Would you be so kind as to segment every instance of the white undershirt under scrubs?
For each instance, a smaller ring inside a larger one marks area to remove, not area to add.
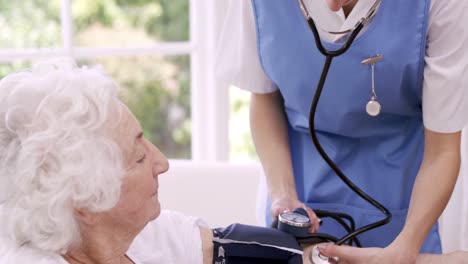
[[[435,132],[448,133],[459,131],[464,127],[468,120],[468,26],[468,1],[452,0],[432,0],[430,7],[427,47],[425,57],[423,92],[423,119],[425,127]],[[278,89],[264,73],[258,60],[254,19],[250,0],[230,0],[228,12],[224,23],[224,27],[218,47],[216,72],[222,79],[243,89],[256,93],[269,93]],[[304,0],[305,3],[317,24],[320,28],[332,30],[344,30],[352,28],[360,18],[364,17],[370,7],[374,4],[375,0],[359,0],[347,18],[345,18],[343,11],[333,12],[328,9],[324,0]],[[339,37],[319,30],[322,40],[337,42],[340,41]],[[365,26],[360,34],[366,31]]]

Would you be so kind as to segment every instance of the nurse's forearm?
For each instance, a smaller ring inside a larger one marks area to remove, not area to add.
[[[420,254],[416,260],[416,264],[457,264],[466,263],[466,262],[468,258],[468,252],[456,251],[458,252],[453,252],[446,254],[439,255],[431,254]]]
[[[403,230],[397,239],[408,250],[413,253],[418,252],[428,233],[443,211],[451,195],[458,176],[460,165],[460,133],[444,134],[436,133],[426,129],[425,134],[425,144],[424,157],[414,186],[409,208],[408,216]]]
[[[266,175],[270,197],[282,197],[287,196],[288,198],[297,199],[297,195],[293,175],[292,165],[289,146],[287,125],[287,121],[283,110],[283,106],[279,92],[265,94],[252,94],[251,98],[250,113],[250,124],[254,143],[259,157]]]

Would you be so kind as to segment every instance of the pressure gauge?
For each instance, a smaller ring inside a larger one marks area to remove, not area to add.
[[[311,222],[306,211],[302,208],[297,208],[292,211],[285,211],[279,214],[278,219],[278,229],[288,233],[296,237],[308,237],[308,230],[311,226]]]

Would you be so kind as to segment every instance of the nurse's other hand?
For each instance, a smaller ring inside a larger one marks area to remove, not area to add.
[[[319,246],[320,253],[325,256],[331,256],[339,258],[339,263],[354,264],[362,263],[371,264],[383,264],[404,263],[411,264],[416,262],[417,254],[411,254],[403,249],[404,250],[400,250],[395,246],[391,245],[385,248],[359,248],[347,246],[339,246],[332,244],[323,244]]]
[[[309,229],[309,233],[314,233],[318,231],[319,229],[319,220],[318,218],[311,208],[308,207],[300,201],[296,199],[284,198],[275,198],[277,199],[272,199],[272,201],[270,211],[272,217],[276,217],[282,212],[288,210],[286,211],[291,211],[295,209],[296,208],[304,208],[307,212],[312,224],[312,225]]]

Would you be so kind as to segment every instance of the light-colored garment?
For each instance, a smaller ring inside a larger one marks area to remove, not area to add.
[[[468,73],[468,55],[466,51],[468,47],[468,31],[465,26],[468,22],[468,1],[448,0],[431,0],[430,7],[427,47],[425,55],[425,61],[423,91],[423,117],[425,127],[434,131],[444,133],[460,131],[468,121]],[[250,0],[231,0],[218,49],[217,74],[223,79],[241,88],[257,93],[267,93],[275,91],[277,87],[265,74],[259,63],[257,51],[255,25]],[[321,15],[314,18],[322,28],[343,30],[351,28],[367,11],[375,0],[360,0],[346,19],[342,10],[336,13],[329,11],[322,0],[306,0],[307,8],[315,15]],[[338,40],[331,35],[320,31],[321,37],[326,41]],[[396,10],[394,19],[398,19],[398,11]],[[315,12],[313,7],[320,8],[319,12]],[[366,31],[369,24],[362,30],[361,34]],[[310,45],[316,45],[312,41]]]
[[[202,247],[199,229],[200,226],[207,226],[205,222],[199,218],[187,216],[176,212],[168,211],[162,211],[161,215],[155,220],[149,223],[135,239],[127,253],[128,257],[136,264],[157,264],[180,263],[200,264],[203,262]],[[60,255],[49,253],[26,247],[18,249],[12,246],[3,237],[0,241],[0,264],[68,264]]]

